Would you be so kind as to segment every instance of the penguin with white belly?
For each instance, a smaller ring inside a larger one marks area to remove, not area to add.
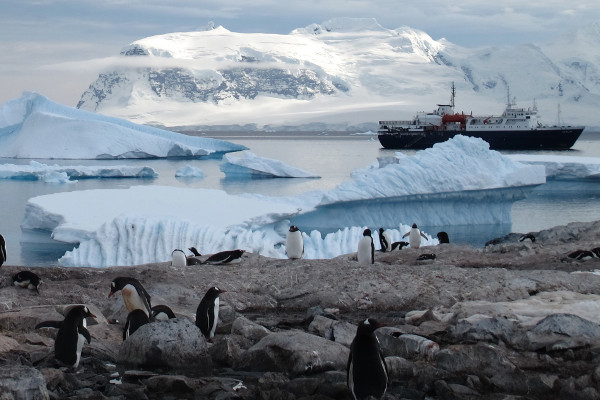
[[[108,296],[109,298],[117,292],[121,291],[126,308],[129,313],[136,309],[139,309],[145,312],[148,317],[151,321],[153,320],[152,313],[151,300],[150,296],[142,285],[137,279],[129,277],[116,277],[111,283],[111,290]]]
[[[211,340],[214,336],[218,320],[219,310],[219,295],[227,291],[217,288],[219,287],[211,287],[206,293],[199,304],[196,314],[196,324],[207,339]]]
[[[81,359],[82,348],[85,342],[91,343],[91,337],[89,332],[86,328],[86,318],[96,318],[96,316],[89,311],[88,307],[81,305],[77,305],[69,309],[64,321],[45,321],[37,325],[35,329],[46,327],[59,328],[55,340],[55,358],[59,361],[75,369],[77,368]]]
[[[289,259],[299,259],[303,257],[304,251],[304,247],[302,233],[297,226],[293,225],[290,227],[286,237],[285,252]]]
[[[421,237],[427,240],[428,239],[418,228],[417,224],[413,222],[413,224],[410,231],[403,235],[403,238],[407,236],[409,236],[409,243],[411,248],[413,248],[417,249],[420,247],[421,243]]]
[[[373,239],[371,235],[371,230],[367,228],[363,232],[363,237],[359,240],[358,247],[357,256],[359,264],[374,264],[374,246]]]

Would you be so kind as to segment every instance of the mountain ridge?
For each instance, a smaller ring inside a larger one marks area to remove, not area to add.
[[[394,29],[383,28],[374,18],[338,18],[296,29],[286,35],[232,32],[210,24],[198,31],[167,33],[137,40],[123,49],[118,65],[100,75],[82,95],[77,107],[129,119],[136,122],[180,127],[251,126],[257,129],[270,129],[308,127],[343,130],[359,126],[375,129],[379,119],[409,119],[415,111],[433,109],[435,104],[448,101],[450,84],[454,81],[458,90],[457,111],[462,107],[479,107],[465,112],[498,114],[511,95],[523,103],[535,104],[550,121],[560,105],[564,122],[590,125],[595,122],[593,110],[600,105],[600,51],[588,45],[600,40],[599,24],[592,24],[543,44],[465,48],[442,39],[434,40],[425,32],[405,26]]]

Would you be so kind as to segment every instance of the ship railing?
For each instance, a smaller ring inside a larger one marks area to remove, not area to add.
[[[394,121],[379,121],[379,124],[382,125],[392,126],[405,125],[416,125],[415,121],[411,120],[396,120]]]

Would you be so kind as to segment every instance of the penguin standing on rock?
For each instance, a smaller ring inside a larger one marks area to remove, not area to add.
[[[380,346],[379,341],[373,332],[378,328],[384,326],[371,318],[369,318],[359,324],[356,335],[353,340],[350,347],[350,353],[347,365],[347,385],[356,400],[366,399],[372,396],[380,400],[386,392],[388,381],[388,373],[386,364]]]
[[[123,332],[123,342],[139,328],[144,325],[150,322],[149,318],[143,310],[139,309],[135,309],[128,314],[125,326]]]
[[[379,228],[379,239],[382,253],[383,252],[391,251],[392,240],[388,232],[384,231],[384,229],[383,228]]]
[[[126,308],[129,313],[136,309],[140,309],[147,315],[150,320],[153,320],[152,313],[151,300],[150,296],[142,285],[137,279],[129,277],[116,277],[111,283],[111,290],[108,296],[109,298],[118,291],[121,291],[124,303]]]
[[[304,252],[304,247],[302,233],[297,226],[293,225],[290,227],[286,237],[285,252],[289,259],[302,259]]]
[[[363,237],[359,240],[358,247],[357,256],[359,264],[374,264],[374,246],[373,239],[371,235],[371,230],[367,228],[363,232]]]
[[[36,291],[39,295],[39,287],[43,282],[41,278],[36,274],[30,271],[26,271],[17,272],[12,278],[14,285]]]
[[[6,246],[5,240],[3,236],[0,233],[0,268],[6,260],[7,259]]]
[[[214,337],[215,332],[218,320],[219,308],[219,295],[227,291],[222,290],[217,287],[211,287],[206,293],[199,304],[196,313],[196,324],[200,329],[203,335],[209,340]]]
[[[187,258],[185,254],[182,250],[178,249],[176,249],[172,251],[172,262],[171,266],[174,267],[183,267],[187,266]]]
[[[85,318],[96,318],[85,305],[76,305],[69,310],[63,321],[46,321],[39,324],[34,328],[50,327],[59,328],[58,332],[55,339],[55,358],[61,362],[75,369],[78,367],[81,357],[82,350],[85,340],[89,344],[92,340],[89,332],[86,328]]]
[[[413,224],[410,231],[403,235],[403,238],[409,236],[409,243],[411,248],[415,248],[417,249],[420,247],[421,243],[421,237],[427,240],[428,239],[418,228],[417,224],[413,222]]]
[[[228,264],[239,263],[245,250],[236,249],[238,250],[225,251],[219,252],[212,255],[202,263],[204,264]]]

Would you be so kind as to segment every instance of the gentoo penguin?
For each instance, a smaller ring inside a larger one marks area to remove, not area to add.
[[[144,325],[150,322],[149,318],[144,311],[139,309],[135,309],[128,314],[125,326],[123,332],[123,342],[139,328]]]
[[[40,277],[36,274],[30,271],[22,271],[15,274],[12,278],[13,282],[15,286],[18,286],[32,290],[35,290],[39,295],[39,287],[43,282]]]
[[[593,258],[594,258],[594,254],[592,251],[582,250],[577,250],[572,252],[567,256],[570,258],[578,260],[587,260]]]
[[[209,264],[220,264],[235,263],[239,263],[245,250],[236,249],[238,250],[225,251],[219,252],[212,255],[202,263],[204,264],[208,263]]]
[[[174,313],[168,306],[164,305],[157,305],[152,307],[152,315],[155,320],[164,320],[169,319],[176,318],[176,315]]]
[[[378,399],[382,398],[386,391],[388,380],[388,373],[386,364],[382,353],[380,347],[379,341],[373,332],[383,325],[378,323],[375,319],[369,318],[359,324],[356,335],[353,340],[350,347],[350,353],[347,365],[347,384],[355,399],[357,400],[366,399],[372,396]]]
[[[1,267],[6,260],[7,258],[6,248],[6,245],[4,237],[0,234],[0,265]]]
[[[384,229],[383,228],[379,228],[379,239],[382,253],[383,252],[391,251],[392,240],[388,232],[384,231]]]
[[[211,287],[206,293],[199,304],[196,313],[196,324],[200,329],[204,336],[209,339],[213,338],[217,326],[219,310],[219,295],[227,291],[222,290],[217,287]]]
[[[450,243],[448,234],[447,233],[447,232],[442,231],[437,233],[437,237],[440,244],[446,244]]]
[[[358,246],[357,257],[360,264],[374,264],[374,245],[373,240],[371,234],[371,230],[367,228],[363,232],[363,237],[359,240]]]
[[[436,254],[432,253],[424,253],[426,254],[422,254],[417,257],[417,261],[432,261],[436,259]]]
[[[286,237],[285,252],[289,259],[299,259],[303,257],[304,251],[304,247],[302,233],[297,226],[293,225],[290,227]]]
[[[421,237],[427,239],[427,238],[418,228],[416,223],[413,223],[412,227],[410,231],[403,235],[403,238],[407,236],[409,236],[409,243],[411,248],[415,248],[417,249],[420,247],[421,243]]]
[[[152,320],[151,308],[151,300],[150,296],[142,285],[137,279],[129,277],[116,277],[111,283],[111,290],[108,296],[109,298],[116,292],[121,291],[122,295],[127,311],[131,312],[136,309],[140,309],[145,312],[149,319]]]
[[[202,256],[201,255],[195,247],[189,247],[191,248],[187,248],[193,253],[194,256],[198,257]]]
[[[536,240],[534,235],[530,233],[526,233],[528,234],[524,234],[519,238],[519,242],[523,242],[525,240],[529,240],[533,243]]]
[[[400,250],[404,247],[409,245],[409,243],[405,241],[400,241],[392,243],[391,250],[392,251],[398,249],[396,250]]]
[[[61,362],[73,368],[77,368],[79,364],[84,341],[91,342],[91,337],[86,327],[85,318],[95,318],[95,315],[91,313],[87,307],[83,305],[78,305],[71,308],[63,321],[49,321],[38,324],[35,328],[44,327],[58,327],[59,329],[55,339],[55,358]]]
[[[591,252],[595,254],[596,257],[600,258],[600,247],[596,247],[591,250]]]
[[[176,249],[172,251],[172,262],[171,266],[176,267],[183,267],[187,266],[187,258],[185,254],[182,250],[178,249]]]

